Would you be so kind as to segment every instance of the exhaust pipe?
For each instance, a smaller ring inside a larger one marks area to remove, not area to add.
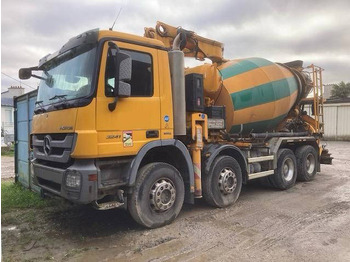
[[[174,135],[178,136],[182,135],[186,135],[186,110],[185,89],[184,66],[184,53],[180,50],[180,46],[181,40],[180,34],[178,34],[174,40],[172,50],[168,52],[170,69],[171,76],[172,92],[173,107],[174,125]]]

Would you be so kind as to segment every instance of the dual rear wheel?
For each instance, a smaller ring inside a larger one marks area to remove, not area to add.
[[[315,148],[309,145],[299,146],[295,151],[295,155],[292,150],[284,148],[278,151],[277,168],[274,174],[268,177],[268,180],[273,187],[284,190],[290,188],[295,184],[296,180],[303,181],[311,181],[317,173],[318,156]]]
[[[309,145],[305,145],[298,148],[297,149],[295,153],[296,153],[297,163],[297,170],[298,172],[297,176],[297,180],[302,181],[309,181],[313,180],[317,172],[318,160],[318,154],[314,147],[313,147]]]

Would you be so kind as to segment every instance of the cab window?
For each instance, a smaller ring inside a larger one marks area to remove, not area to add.
[[[152,59],[150,54],[134,51],[126,50],[122,51],[126,53],[131,56],[132,60],[132,73],[131,80],[128,82],[131,86],[131,96],[136,97],[143,97],[152,96],[153,94]],[[114,74],[115,70],[113,61],[108,54],[107,59],[105,77],[105,95],[109,97],[113,97],[114,87],[114,80],[115,82]]]

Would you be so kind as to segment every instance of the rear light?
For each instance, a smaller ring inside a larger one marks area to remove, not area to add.
[[[88,176],[88,181],[97,181],[97,174],[91,174],[89,175]]]

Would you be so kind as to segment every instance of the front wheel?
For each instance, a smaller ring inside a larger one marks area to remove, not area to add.
[[[183,180],[178,170],[169,164],[157,162],[158,163],[151,163],[146,165],[139,170],[135,186],[132,194],[129,195],[127,203],[129,212],[136,222],[148,228],[157,228],[171,223],[179,214],[183,204],[184,198],[184,185]]]
[[[236,202],[238,198],[241,191],[242,183],[242,174],[240,166],[238,162],[233,158],[229,156],[218,156],[214,161],[210,169],[208,174],[204,174],[203,179],[203,196],[207,203],[212,206],[217,207],[225,207],[231,205]]]

